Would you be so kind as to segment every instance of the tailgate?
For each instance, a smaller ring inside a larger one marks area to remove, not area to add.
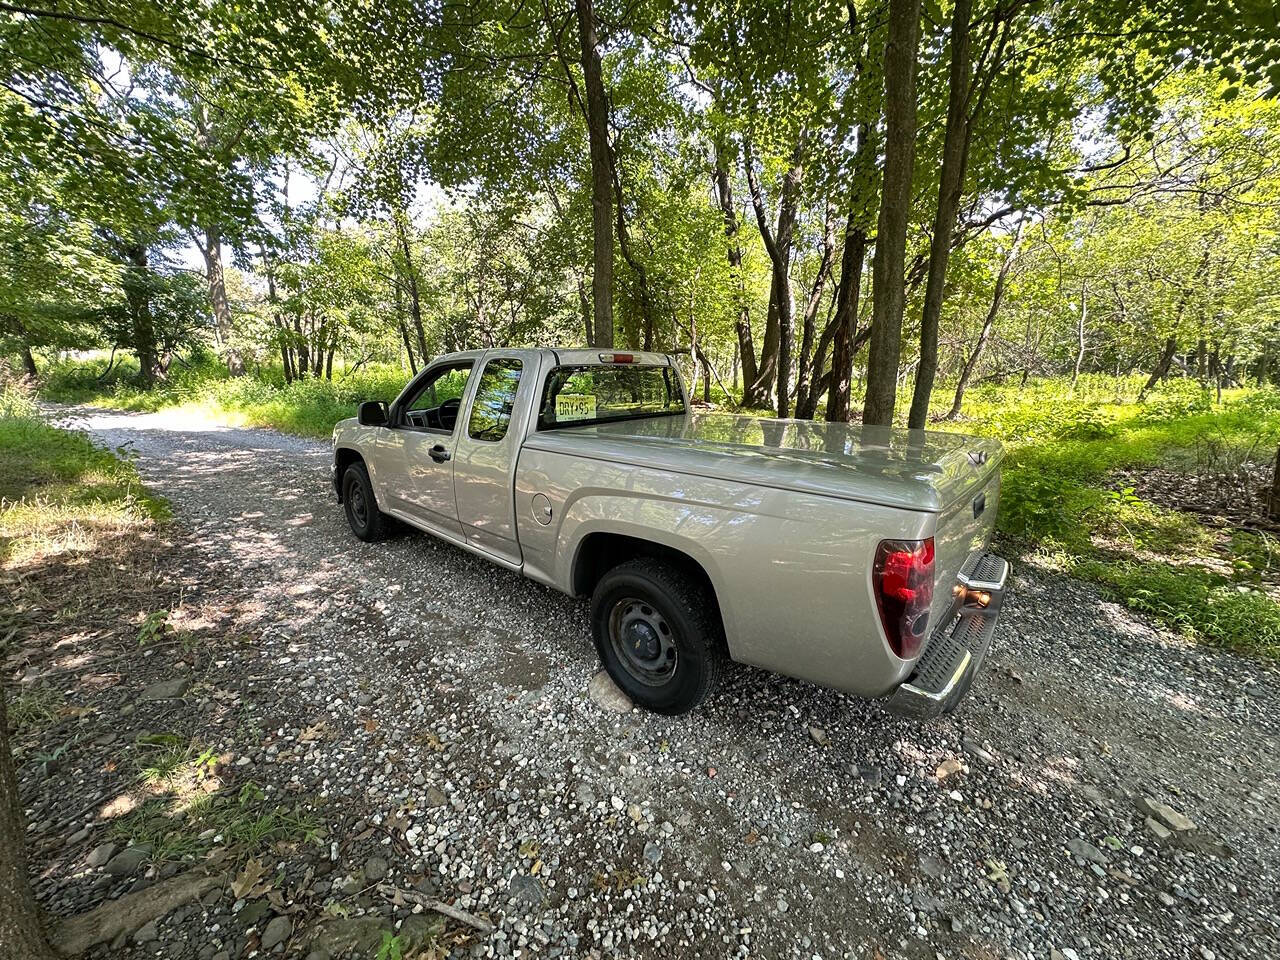
[[[975,469],[970,483],[962,485],[956,497],[940,512],[935,530],[935,588],[931,619],[935,624],[945,615],[953,600],[952,588],[962,567],[973,553],[984,550],[990,542],[994,530],[999,503],[1001,455],[997,454]]]

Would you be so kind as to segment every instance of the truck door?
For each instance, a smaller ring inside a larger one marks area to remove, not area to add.
[[[411,515],[419,524],[455,538],[462,536],[454,495],[454,446],[462,429],[460,413],[472,373],[473,359],[442,363],[428,368],[411,387],[410,392],[392,407],[389,427],[379,432],[377,457],[380,486],[390,508]]]
[[[514,520],[514,472],[516,459],[537,389],[539,352],[530,350],[497,350],[483,356],[475,374],[476,383],[465,422],[459,425],[455,456],[455,499],[463,532],[470,544],[502,560],[519,565],[521,558]]]

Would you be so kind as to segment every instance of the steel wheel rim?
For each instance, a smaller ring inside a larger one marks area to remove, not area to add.
[[[618,601],[611,610],[609,620],[609,637],[612,650],[627,674],[640,683],[652,687],[659,687],[669,682],[676,672],[679,658],[674,631],[659,611],[650,602],[629,597]]]
[[[368,517],[368,510],[363,491],[359,483],[353,483],[348,491],[347,502],[353,518],[358,526],[362,528],[367,525]]]

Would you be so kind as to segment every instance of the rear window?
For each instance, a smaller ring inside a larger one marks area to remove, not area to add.
[[[539,410],[538,429],[586,425],[645,417],[679,414],[686,410],[674,369],[666,366],[585,365],[556,367],[547,377]]]

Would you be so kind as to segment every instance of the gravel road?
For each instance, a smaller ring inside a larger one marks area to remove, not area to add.
[[[215,574],[203,589],[257,605],[265,624],[246,664],[223,664],[264,734],[216,732],[262,780],[327,801],[332,848],[316,852],[336,890],[377,881],[428,890],[499,925],[457,951],[466,955],[866,958],[1211,958],[1280,956],[1280,677],[1273,667],[1187,644],[1067,578],[1020,563],[986,672],[960,715],[922,726],[888,715],[879,705],[743,667],[733,667],[716,699],[687,718],[609,712],[587,693],[597,667],[583,605],[420,534],[366,546],[351,535],[329,485],[329,445],[256,429],[232,429],[170,413],[139,415],[81,409],[60,415],[106,444],[134,450],[144,480],[173,503],[177,537],[195,546]],[[172,956],[240,956],[234,923],[187,915]],[[301,743],[296,732],[323,721],[330,738]],[[365,909],[406,913],[365,899]]]

